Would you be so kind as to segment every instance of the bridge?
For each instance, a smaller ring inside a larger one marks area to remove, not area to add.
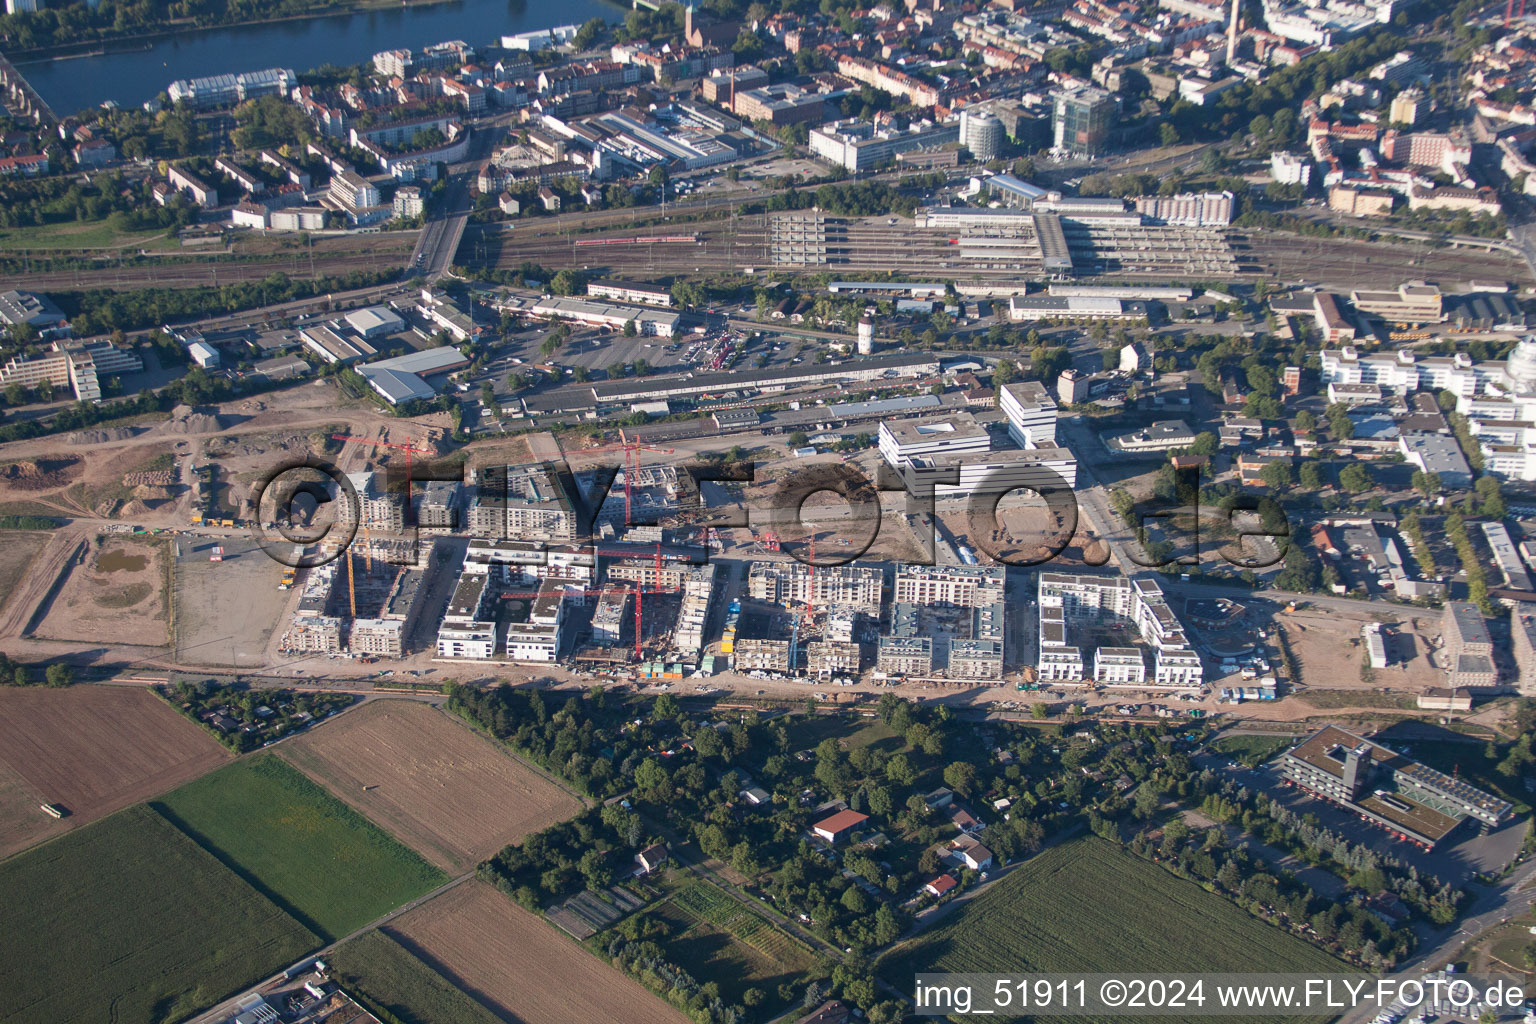
[[[4,55],[0,55],[0,85],[3,89],[7,104],[15,113],[34,119],[38,124],[49,125],[58,124],[58,118],[50,106],[33,88]]]

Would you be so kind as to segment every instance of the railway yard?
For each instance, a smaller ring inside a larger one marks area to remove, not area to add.
[[[1014,240],[989,236],[967,239],[917,226],[909,219],[865,218],[846,224],[818,245],[825,253],[809,260],[775,250],[772,219],[786,214],[751,214],[668,226],[576,233],[555,226],[471,227],[459,255],[467,265],[514,271],[526,262],[563,263],[593,274],[646,278],[683,272],[704,275],[757,271],[817,273],[899,272],[977,281],[1017,279],[1020,273],[1042,273],[1039,245],[1027,229]],[[1202,229],[1142,228],[1121,230],[1089,229],[1069,233],[1066,239],[1076,255],[1073,269],[1080,277],[1153,281],[1186,277],[1243,280],[1300,280],[1332,287],[1396,287],[1405,272],[1428,278],[1532,280],[1524,261],[1510,253],[1471,246],[1447,249],[1399,239],[1364,240],[1308,237],[1254,228],[1215,232]]]

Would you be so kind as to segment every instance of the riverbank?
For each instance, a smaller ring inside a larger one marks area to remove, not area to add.
[[[465,0],[351,0],[288,15],[206,24],[188,21],[145,32],[86,40],[80,42],[9,51],[5,54],[15,66],[39,65],[64,60],[147,51],[157,43],[197,33],[237,28],[250,28],[279,25],[361,13],[408,10],[419,8],[460,4]]]

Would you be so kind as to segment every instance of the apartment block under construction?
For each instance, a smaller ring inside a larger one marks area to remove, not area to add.
[[[885,572],[875,567],[850,565],[813,567],[797,561],[753,563],[748,578],[748,593],[753,599],[783,605],[798,604],[826,608],[834,605],[849,606],[868,614],[879,615]]]

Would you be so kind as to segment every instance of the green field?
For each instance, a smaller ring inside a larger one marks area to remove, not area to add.
[[[400,1024],[498,1024],[499,1019],[391,938],[377,930],[372,930],[345,944],[326,957],[343,989],[361,1001],[377,1014],[381,1011]]]
[[[1251,767],[1256,767],[1297,742],[1297,737],[1285,736],[1238,735],[1220,738],[1209,745],[1211,750],[1224,755]]]
[[[334,941],[448,880],[445,875],[285,762],[269,754],[236,762],[178,789],[153,805],[211,852],[317,934]]]
[[[0,253],[29,249],[122,248],[125,256],[132,256],[141,248],[157,250],[179,249],[179,243],[173,238],[167,238],[167,229],[157,228],[146,231],[117,232],[107,220],[38,225],[0,230]]]
[[[915,973],[922,971],[965,972],[1287,972],[1325,974],[1355,973],[1355,969],[1312,946],[1258,920],[1223,899],[1103,840],[1091,836],[1049,849],[949,916],[942,925],[895,949],[880,965],[881,976],[898,988],[910,994]],[[1100,1018],[1085,1016],[1069,1018],[1080,1023]],[[1250,1018],[1224,1017],[1230,1023]]]
[[[5,927],[0,930],[0,1018],[6,1024],[66,1024],[70,1022],[168,1022],[184,1018],[299,958],[320,941],[153,811],[141,804],[0,863],[0,904],[5,907]]]

